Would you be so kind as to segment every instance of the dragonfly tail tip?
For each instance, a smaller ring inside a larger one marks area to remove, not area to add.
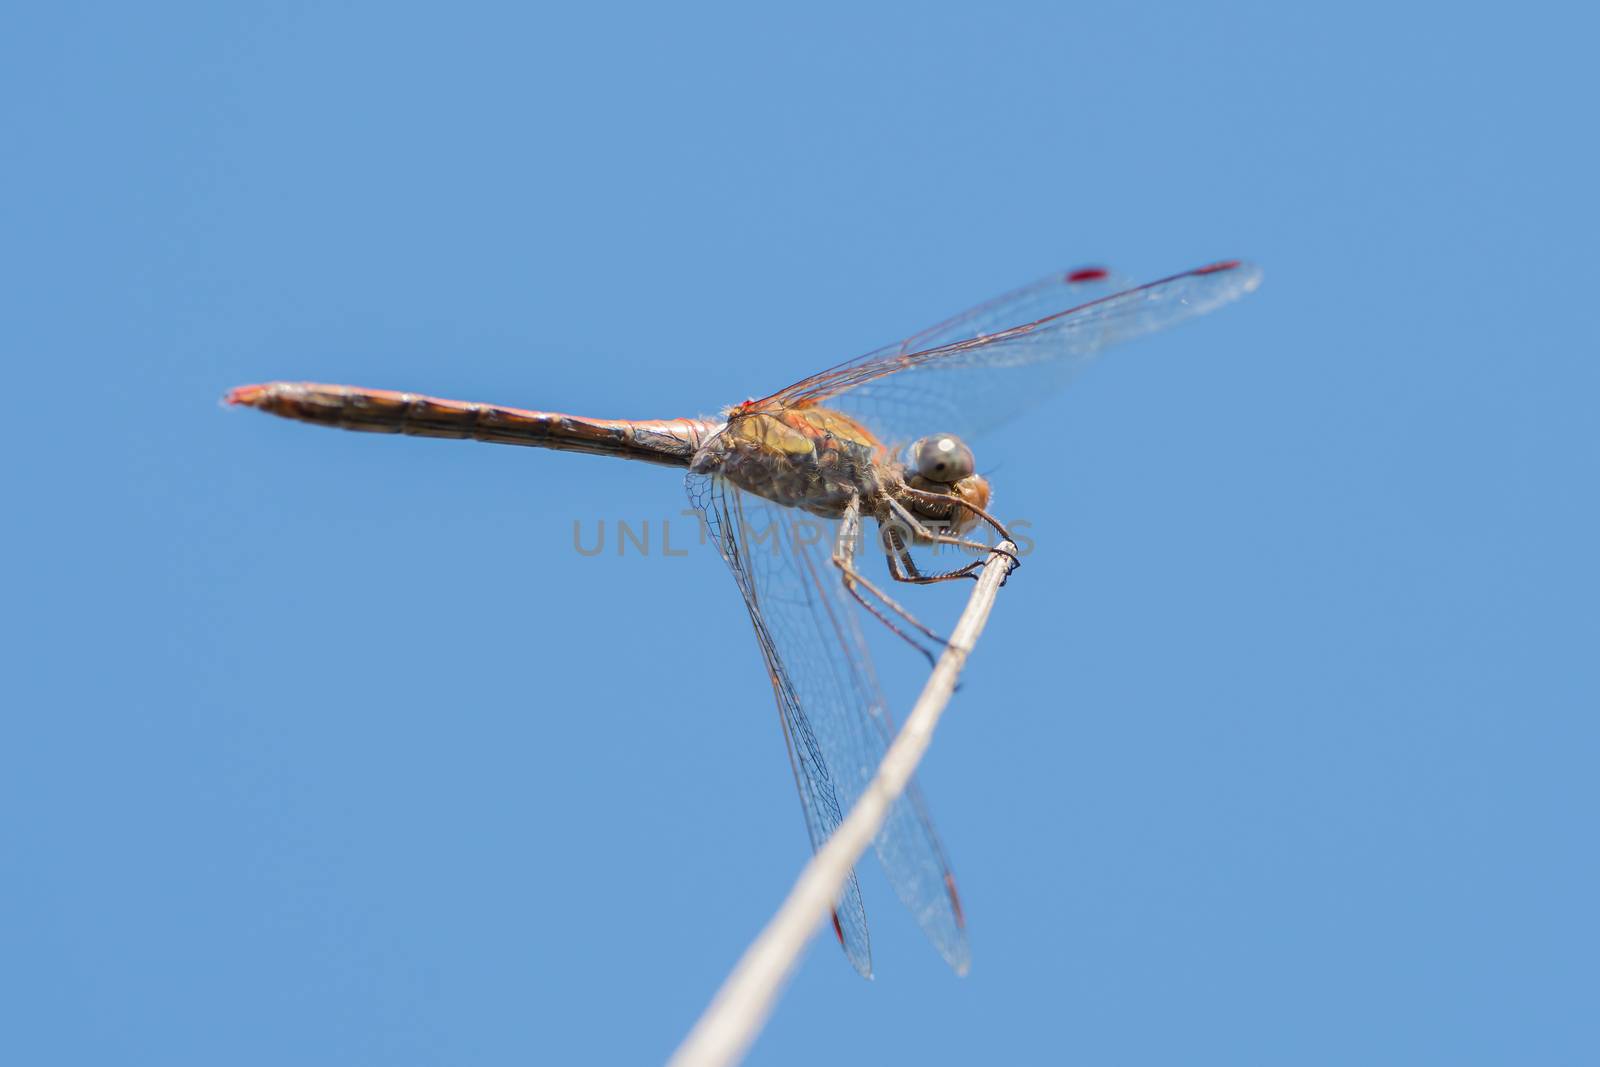
[[[268,388],[263,385],[245,385],[230,389],[223,397],[223,403],[229,406],[257,406],[263,398]]]

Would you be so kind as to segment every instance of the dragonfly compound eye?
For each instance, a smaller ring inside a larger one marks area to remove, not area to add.
[[[974,457],[972,451],[958,438],[952,435],[936,435],[918,440],[911,448],[911,460],[916,473],[931,482],[952,485],[971,475],[974,470]]]

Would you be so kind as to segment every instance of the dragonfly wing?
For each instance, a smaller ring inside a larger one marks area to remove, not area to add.
[[[804,664],[808,657],[793,654],[818,643],[805,632],[806,621],[788,600],[797,591],[777,588],[772,572],[784,569],[774,553],[780,550],[766,510],[748,506],[757,500],[718,477],[692,474],[687,478],[690,499],[703,513],[707,531],[733,575],[744,600],[769,675],[805,821],[814,848],[820,848],[841,822],[849,799],[830,766],[822,742],[807,713],[805,697],[824,680],[805,674],[798,678],[788,659]],[[857,878],[853,871],[833,912],[835,931],[850,962],[865,978],[872,974],[869,936]]]
[[[818,848],[833,832],[875,772],[890,739],[892,723],[876,679],[856,611],[830,558],[835,525],[742,491],[716,476],[690,475],[689,492],[740,589],[767,666],[812,844]],[[923,802],[914,787],[892,807],[875,847],[897,893],[950,964],[964,974],[971,958],[954,882]],[[862,974],[870,975],[870,945],[858,886],[854,874],[835,910],[836,929],[847,955]]]
[[[875,353],[847,362],[854,364],[875,358],[923,351],[1000,332],[1023,323],[1033,322],[1131,288],[1132,281],[1101,266],[1079,268],[1055,273],[976,306]]]
[[[757,408],[825,404],[856,415],[888,444],[897,445],[935,431],[973,437],[1043,401],[1103,349],[1208,312],[1257,288],[1262,274],[1248,263],[1232,261],[1210,265],[1129,289],[1115,276],[1095,268],[1057,274],[980,306],[906,340],[818,373],[752,405]]]

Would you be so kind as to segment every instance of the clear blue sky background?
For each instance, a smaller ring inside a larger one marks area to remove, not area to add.
[[[629,6],[42,4],[9,14],[0,53],[4,143],[0,324],[8,384],[6,692],[0,760],[0,1059],[17,1064],[650,1064],[670,1052],[808,853],[765,677],[733,586],[712,553],[577,556],[572,524],[673,519],[685,503],[672,471],[530,450],[334,433],[217,407],[226,386],[281,377],[350,382],[605,416],[704,414],[885,342],[1053,268],[1101,260],[1145,278],[1233,255],[1261,262],[1267,282],[1244,303],[1103,360],[1051,409],[978,444],[1007,514],[1031,520],[1039,549],[1007,589],[922,775],[967,898],[975,963],[965,980],[949,974],[871,865],[863,868],[879,978],[864,984],[827,939],[814,944],[751,1063],[1420,1064],[1600,1062],[1596,1016],[1597,584],[1595,22],[1576,5],[1280,4]],[[884,645],[880,664],[903,710],[921,673],[913,656]]]

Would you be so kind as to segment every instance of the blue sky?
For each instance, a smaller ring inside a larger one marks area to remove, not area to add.
[[[808,854],[766,681],[734,587],[713,554],[574,553],[573,523],[675,520],[686,502],[671,470],[529,450],[328,432],[218,407],[227,386],[279,377],[345,382],[610,417],[702,415],[888,341],[1056,267],[1103,261],[1141,279],[1236,255],[1263,265],[1264,287],[1240,304],[1105,358],[1046,410],[975,444],[1007,513],[1031,521],[1038,548],[1006,590],[921,776],[965,895],[975,964],[952,976],[869,863],[862,871],[879,977],[864,984],[827,939],[814,944],[750,1063],[1594,1063],[1597,516],[1593,16],[1572,5],[1203,5],[725,6],[39,5],[9,17],[0,64],[7,163],[0,177],[11,451],[5,741],[0,747],[0,982],[8,1063],[419,1064],[660,1061],[677,1042]],[[921,677],[915,657],[883,643],[879,667],[900,709]]]

